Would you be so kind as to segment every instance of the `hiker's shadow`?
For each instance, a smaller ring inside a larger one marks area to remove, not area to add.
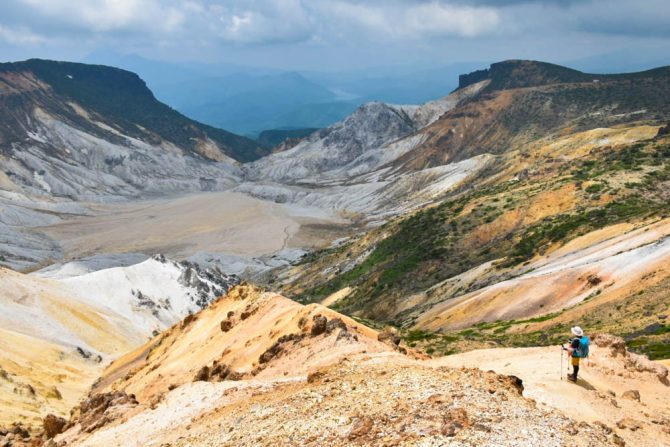
[[[597,389],[587,381],[581,378],[578,378],[576,382],[573,382],[577,385],[587,390],[592,391]]]

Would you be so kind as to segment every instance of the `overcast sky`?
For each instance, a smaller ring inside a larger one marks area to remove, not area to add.
[[[670,0],[405,0],[48,0],[0,0],[0,59],[5,61],[36,57],[79,60],[92,51],[103,49],[124,53],[136,53],[152,59],[213,61],[294,69],[342,69],[387,65],[435,66],[464,61],[492,61],[510,58],[529,58],[559,62],[571,61],[612,53],[623,59],[657,62],[670,57]]]

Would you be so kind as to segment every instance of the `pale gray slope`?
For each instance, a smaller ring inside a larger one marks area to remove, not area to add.
[[[0,162],[15,187],[28,194],[66,197],[78,200],[111,201],[142,195],[151,195],[228,189],[239,181],[240,171],[233,160],[216,162],[196,158],[188,155],[172,144],[164,141],[157,146],[123,135],[103,124],[94,121],[90,123],[115,132],[122,140],[122,144],[110,142],[67,124],[37,108],[31,121],[32,127],[27,133],[30,137],[23,144],[13,146],[10,156],[1,157]]]
[[[362,105],[351,115],[330,127],[315,133],[299,144],[289,150],[270,155],[243,167],[246,181],[271,181],[279,183],[305,183],[309,184],[348,180],[355,176],[371,172],[378,169],[415,148],[425,140],[422,130],[434,122],[442,115],[481,90],[488,82],[484,81],[453,93],[447,97],[418,106],[410,105],[393,105],[375,102]]]
[[[239,183],[241,171],[233,159],[216,162],[194,157],[165,141],[155,145],[123,135],[116,130],[91,119],[89,123],[114,133],[118,138],[113,143],[64,122],[37,108],[27,120],[31,128],[25,129],[27,139],[0,154],[0,264],[14,269],[23,270],[59,260],[63,254],[57,242],[35,228],[43,226],[53,225],[71,217],[92,215],[87,202],[121,202],[139,198],[228,189]],[[82,116],[90,117],[82,108],[76,107]]]
[[[244,166],[245,181],[234,190],[267,200],[323,208],[344,214],[359,213],[374,219],[402,212],[435,199],[484,166],[488,158],[483,156],[448,165],[410,172],[401,171],[393,167],[392,162],[424,143],[429,134],[431,125],[442,115],[481,90],[488,82],[484,81],[453,93],[447,97],[418,106],[402,106],[374,103],[364,105],[347,118],[324,130],[315,133],[307,139],[289,150],[271,155]]]

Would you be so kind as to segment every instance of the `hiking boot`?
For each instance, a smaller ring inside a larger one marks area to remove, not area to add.
[[[577,378],[572,375],[568,374],[567,378],[569,378],[567,379],[573,382],[576,382],[577,380]]]

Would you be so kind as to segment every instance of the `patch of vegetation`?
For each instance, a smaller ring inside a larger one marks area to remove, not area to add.
[[[602,191],[604,187],[604,185],[600,183],[596,183],[591,185],[590,185],[584,190],[588,193],[597,193]]]
[[[339,274],[301,294],[300,299],[305,302],[318,301],[346,286],[356,286],[356,291],[333,306],[338,310],[351,313],[374,303],[380,298],[390,293],[396,295],[425,289],[439,280],[456,275],[482,263],[503,255],[505,248],[511,246],[509,241],[493,241],[476,247],[466,246],[468,242],[463,236],[477,228],[493,221],[502,213],[500,202],[485,201],[468,212],[464,212],[466,204],[483,195],[481,190],[471,195],[445,202],[435,207],[428,208],[385,228],[391,234],[378,242],[371,253],[360,263],[348,271]],[[484,192],[497,192],[498,188],[490,188]]]
[[[653,341],[649,341],[645,340],[645,343],[637,343],[636,346],[631,346],[631,349],[647,355],[651,360],[666,359],[670,358],[670,339],[666,339],[660,342]]]
[[[428,340],[435,338],[437,335],[431,332],[420,330],[410,330],[402,337],[405,341],[409,343]]]
[[[668,203],[652,200],[641,196],[633,195],[620,200],[612,202],[604,206],[571,214],[562,214],[551,217],[540,223],[526,228],[521,234],[508,259],[502,266],[512,266],[532,258],[541,248],[553,243],[566,241],[575,236],[610,225],[635,219],[641,219],[668,211],[670,207]]]
[[[609,147],[602,148],[597,154],[596,158],[581,161],[577,163],[572,172],[573,179],[580,181],[593,180],[601,177],[605,175],[624,171],[629,172],[640,171],[646,166],[659,166],[666,162],[670,155],[670,149],[665,145],[656,144],[649,142],[639,142],[623,148],[616,149]],[[595,188],[591,185],[592,190],[586,192],[598,192],[602,189]]]

